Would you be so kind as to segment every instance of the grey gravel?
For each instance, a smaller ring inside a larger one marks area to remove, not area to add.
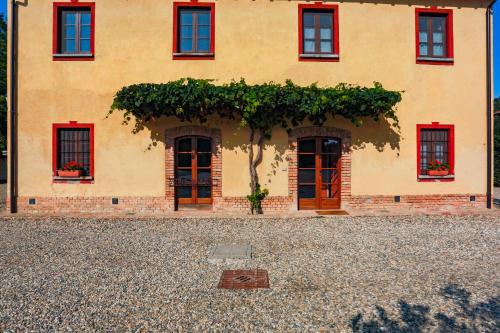
[[[0,218],[0,331],[13,332],[19,331],[202,332],[433,332],[491,332],[500,330],[499,255],[499,215],[462,217],[344,217],[281,219],[260,218],[224,219],[66,219],[44,218],[34,219]],[[247,291],[220,290],[216,287],[223,269],[258,268],[268,270],[271,289]],[[216,244],[253,244],[254,258],[237,265],[208,263],[207,258]]]

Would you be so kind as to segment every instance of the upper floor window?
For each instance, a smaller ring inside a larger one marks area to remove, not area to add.
[[[418,157],[418,174],[419,178],[431,177],[436,177],[436,173],[440,177],[453,177],[454,171],[454,125],[441,125],[438,123],[433,123],[430,125],[417,125]],[[433,172],[432,169],[436,169],[442,172]]]
[[[339,40],[338,17],[338,5],[333,5],[314,4],[312,5],[299,5],[299,60],[305,60],[336,61],[339,57]]]
[[[451,64],[453,61],[453,35],[452,10],[430,9],[417,9],[416,16],[416,20],[417,62],[422,63],[432,63]]]
[[[192,3],[174,3],[174,40],[173,51],[174,59],[213,59],[214,53],[214,41],[215,29],[214,24],[215,14],[214,12],[215,8],[214,3],[206,3],[194,2]]]
[[[54,3],[54,36],[53,55],[55,60],[92,60],[94,51],[94,3],[80,3],[72,2],[70,3]]]
[[[54,176],[58,176],[60,170],[64,169],[69,165],[77,165],[80,170],[80,179],[93,179],[94,173],[94,124],[79,124],[75,122],[71,122],[67,124],[53,124],[53,168]]]

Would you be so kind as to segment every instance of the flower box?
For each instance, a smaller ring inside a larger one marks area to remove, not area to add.
[[[77,178],[81,176],[81,170],[58,170],[57,172],[59,177],[72,178]]]
[[[427,173],[428,176],[448,176],[449,174],[449,170],[428,170]]]

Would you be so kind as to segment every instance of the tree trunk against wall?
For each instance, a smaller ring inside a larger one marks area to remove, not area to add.
[[[257,185],[259,181],[258,178],[258,174],[256,168],[261,163],[263,156],[263,146],[265,138],[265,134],[263,130],[259,130],[259,135],[257,143],[257,152],[254,159],[254,152],[255,134],[256,134],[254,129],[250,127],[249,144],[249,153],[248,151],[249,159],[249,164],[250,180],[251,193],[252,195],[256,193]],[[252,211],[253,214],[253,208]]]

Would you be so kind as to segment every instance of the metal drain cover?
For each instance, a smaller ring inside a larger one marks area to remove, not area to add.
[[[269,283],[268,274],[266,270],[256,269],[258,270],[227,270],[223,271],[218,287],[222,289],[250,289],[265,288],[269,288]]]

